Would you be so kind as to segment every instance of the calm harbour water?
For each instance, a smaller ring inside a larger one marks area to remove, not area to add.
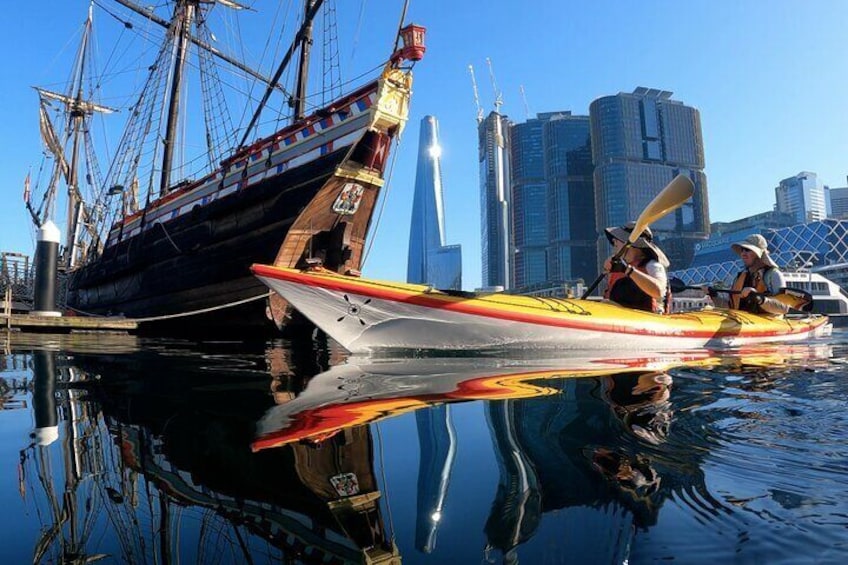
[[[179,342],[122,337],[65,339],[12,335],[0,360],[2,387],[0,459],[1,562],[266,563],[607,563],[673,561],[684,563],[843,563],[848,550],[848,333],[836,332],[830,340],[808,345],[764,347],[718,353],[573,355],[560,359],[451,358],[353,359],[331,346],[274,342],[260,344]]]

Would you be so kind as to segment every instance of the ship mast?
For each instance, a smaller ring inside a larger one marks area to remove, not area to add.
[[[191,43],[240,70],[266,84],[270,84],[271,80],[255,70],[235,59],[226,55],[213,46],[193,35],[189,35],[188,38]],[[169,30],[171,26],[170,22],[158,16],[151,11],[141,7],[128,0],[115,0],[116,2],[156,24]],[[246,8],[242,5],[230,0],[217,0],[223,5],[229,8],[239,10]],[[279,89],[285,93],[285,89],[278,85]],[[124,25],[130,25],[127,21]]]
[[[83,82],[86,59],[85,55],[90,35],[92,24],[92,8],[90,5],[88,18],[85,25],[82,41],[77,72],[75,80],[76,92],[73,106],[70,112],[70,125],[73,138],[71,160],[68,182],[67,215],[67,232],[66,236],[67,254],[67,264],[69,268],[74,266],[78,241],[78,234],[80,215],[80,209],[82,205],[78,183],[79,144],[83,121],[85,115],[81,108],[83,100]]]
[[[163,141],[162,167],[159,188],[160,195],[166,194],[170,188],[179,119],[181,99],[189,42],[194,44],[266,83],[270,91],[275,88],[286,90],[277,84],[278,78],[270,79],[225,55],[207,43],[191,35],[192,26],[199,13],[199,4],[205,0],[177,0],[171,22],[166,22],[128,0],[115,0],[120,4],[167,28],[173,40],[173,50],[170,79],[170,93],[167,105],[167,118]],[[294,43],[300,47],[300,66],[298,74],[297,93],[290,97],[290,103],[295,109],[296,120],[303,117],[305,110],[306,87],[310,49],[312,42],[312,22],[315,13],[323,0],[304,0],[306,7],[304,24]],[[230,8],[241,9],[245,7],[235,2],[220,2]]]
[[[80,152],[87,132],[86,118],[95,112],[112,113],[113,109],[85,100],[84,86],[90,39],[93,25],[92,7],[84,24],[81,41],[74,65],[74,73],[66,95],[36,87],[40,100],[40,117],[42,138],[48,150],[56,159],[54,170],[43,204],[43,208],[37,212],[30,208],[33,217],[39,225],[51,217],[59,179],[64,176],[67,185],[66,230],[64,263],[69,268],[75,266],[81,251],[80,231],[83,226],[89,231],[92,218],[91,211],[87,209],[79,185]],[[67,124],[61,140],[48,115],[47,106],[55,101],[63,104],[68,117]],[[64,148],[71,142],[69,163]]]
[[[170,186],[170,181],[179,115],[180,98],[188,45],[191,27],[199,0],[178,0],[174,12],[174,16],[170,30],[174,37],[174,54],[172,64],[171,88],[166,129],[163,141],[163,153],[162,168],[160,180],[160,195],[166,194]]]
[[[305,20],[303,29],[304,33],[300,39],[300,53],[296,87],[294,96],[289,103],[294,108],[293,123],[302,120],[305,116],[305,108],[307,93],[307,88],[310,54],[311,48],[313,41],[313,20],[310,18]],[[314,7],[315,0],[305,0],[304,16],[306,19]]]
[[[293,41],[289,47],[269,84],[248,125],[245,129],[239,146],[244,147],[261,113],[292,57],[296,48],[303,46],[304,39],[308,34],[311,39],[312,21],[323,3],[323,0],[306,0],[306,12],[304,20]],[[305,95],[306,73],[302,63],[298,73],[298,88],[300,88],[301,76]],[[305,97],[297,95],[301,105],[305,104]],[[303,106],[300,111],[303,112]]]

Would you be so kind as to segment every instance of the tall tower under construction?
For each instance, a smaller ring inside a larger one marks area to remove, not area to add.
[[[494,110],[478,124],[481,218],[482,283],[484,287],[502,286],[505,290],[512,288],[512,246],[511,235],[508,143],[509,125],[509,118]]]

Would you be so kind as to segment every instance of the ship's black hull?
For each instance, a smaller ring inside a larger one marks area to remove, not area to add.
[[[237,336],[242,331],[271,333],[276,329],[265,314],[266,302],[263,298],[228,308],[219,307],[267,294],[267,288],[250,274],[249,267],[254,263],[272,263],[292,224],[344,159],[349,148],[341,148],[316,160],[221,198],[174,219],[153,225],[139,233],[107,248],[99,259],[71,272],[67,306],[84,313],[142,318],[168,316],[210,308],[220,308],[204,314],[159,320],[141,325],[145,330],[155,333],[226,333]]]

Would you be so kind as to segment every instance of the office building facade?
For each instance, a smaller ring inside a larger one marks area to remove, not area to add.
[[[727,222],[712,222],[710,240],[721,235],[732,235],[742,231],[752,229],[756,230],[775,229],[792,226],[796,223],[794,215],[775,210],[771,210],[736,220]]]
[[[696,187],[693,198],[676,211],[653,223],[651,228],[674,266],[689,265],[696,244],[709,236],[710,228],[704,151],[699,111],[671,98],[672,92],[638,87],[631,93],[621,93],[596,99],[590,106],[591,137],[594,172],[596,223],[600,236],[604,227],[623,224],[636,219],[648,203],[679,173],[690,177]],[[600,261],[608,255],[610,248],[604,236],[597,238]]]
[[[511,197],[509,183],[510,166],[508,149],[509,139],[509,121],[507,117],[497,112],[492,112],[478,124],[479,173],[481,206],[481,241],[482,285],[487,288],[500,287],[507,289],[512,288],[513,244],[511,234]]]
[[[514,253],[514,283],[516,289],[526,289],[540,285],[595,278],[597,257],[589,120],[588,116],[574,116],[569,112],[540,113],[524,123],[512,125],[510,129],[510,146],[512,218]]]
[[[775,189],[776,203],[776,209],[781,212],[789,213],[794,215],[797,223],[806,223],[825,219],[829,215],[827,199],[824,185],[814,172],[802,171],[796,175],[782,180]]]
[[[514,284],[518,288],[548,281],[548,219],[547,215],[548,189],[545,172],[543,140],[544,120],[533,119],[523,123],[510,125],[510,161],[512,165],[510,179],[512,202],[512,223],[514,250]]]
[[[829,217],[837,219],[848,219],[848,186],[844,187],[840,187],[830,188],[827,192],[830,203],[830,212]]]
[[[694,255],[689,267],[694,268],[723,262],[736,260],[735,253],[731,251],[730,247],[732,243],[743,240],[750,235],[758,233],[760,234],[795,225],[794,215],[776,211],[770,211],[727,222],[716,222],[711,224],[711,236],[706,240],[698,243],[695,247]]]
[[[421,120],[417,167],[410,232],[408,256],[407,282],[414,283],[427,284],[443,289],[461,289],[462,283],[461,247],[457,245],[446,245],[443,190],[440,160],[441,148],[439,141],[437,119],[432,116],[426,116]]]

